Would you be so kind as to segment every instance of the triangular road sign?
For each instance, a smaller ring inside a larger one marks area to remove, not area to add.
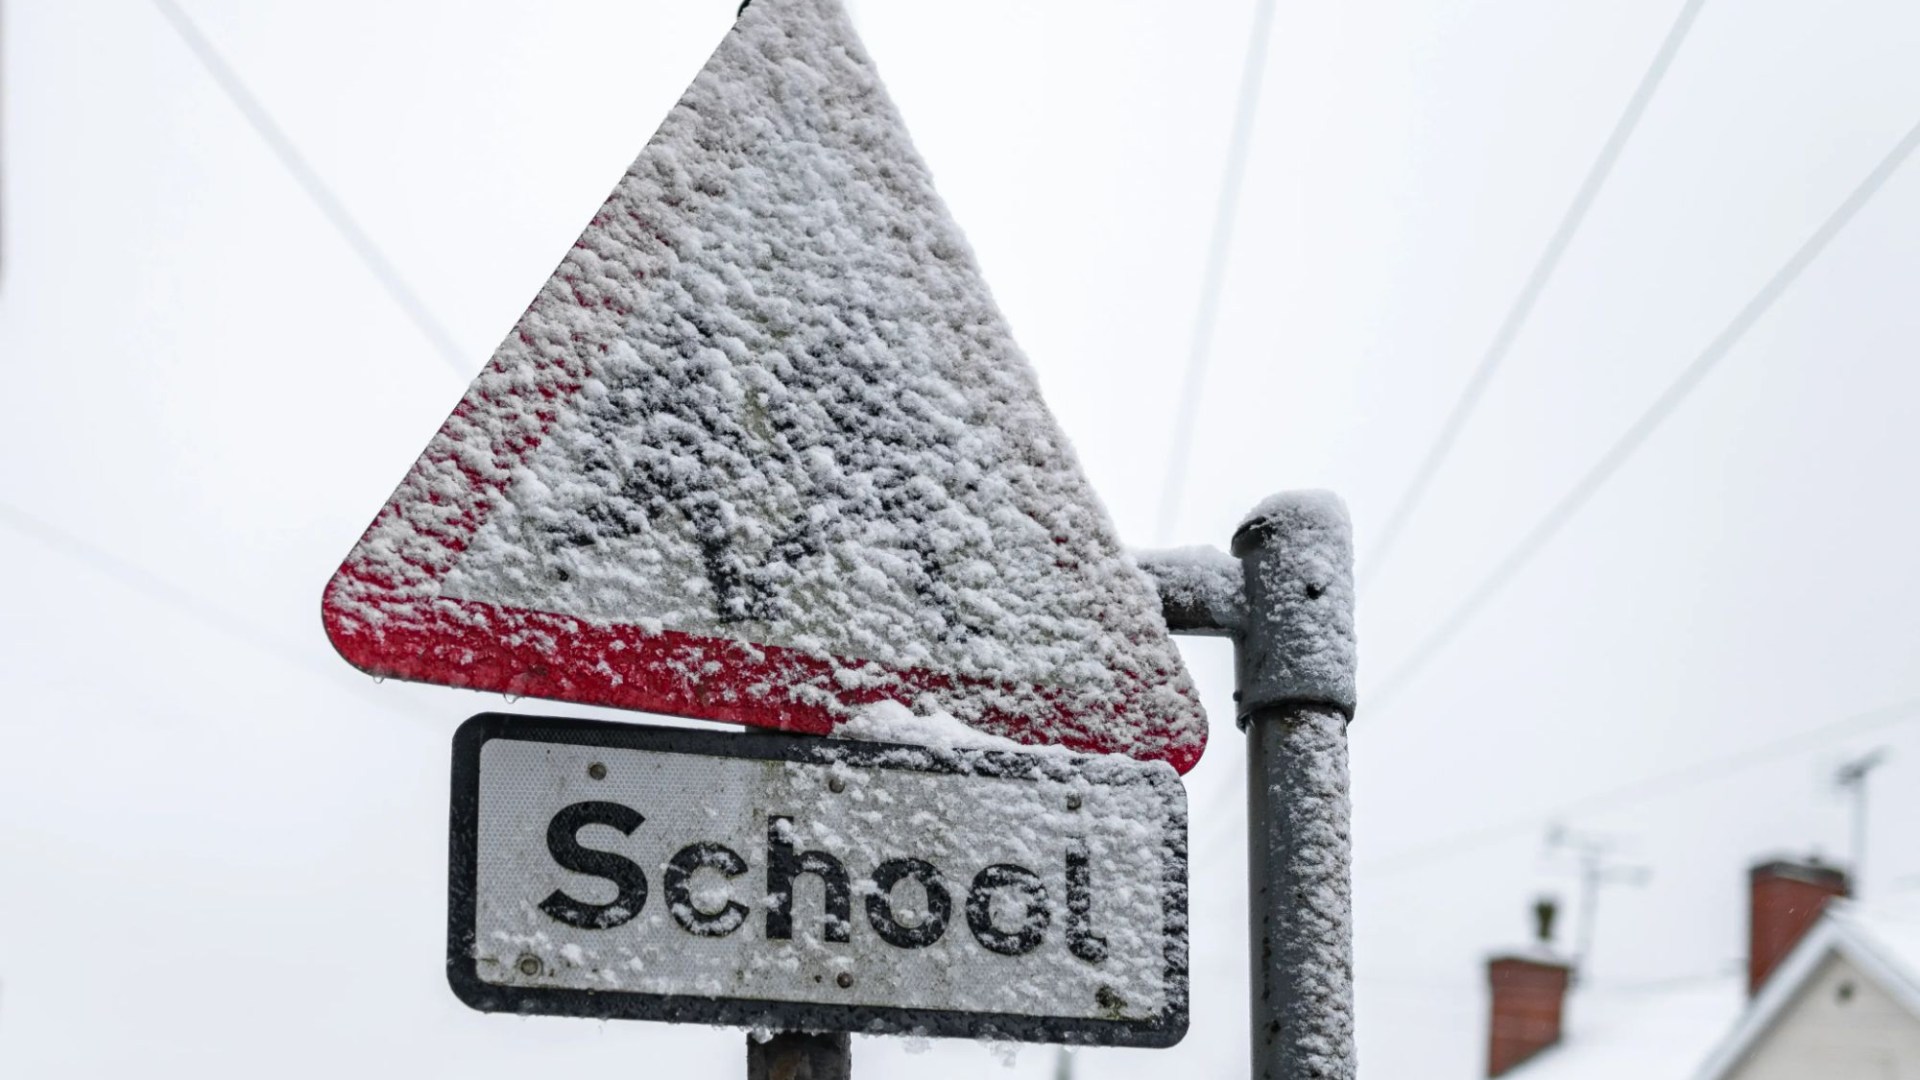
[[[322,604],[327,634],[350,663],[379,676],[819,733],[863,706],[889,699],[1019,740],[1166,760],[1185,772],[1204,748],[1205,716],[1161,618],[1154,588],[1126,557],[1071,452],[838,0],[759,0],[748,8],[599,211],[331,581]]]

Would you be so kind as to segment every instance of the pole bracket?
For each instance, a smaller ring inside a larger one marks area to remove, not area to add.
[[[1207,547],[1135,554],[1135,560],[1159,588],[1165,622],[1174,633],[1231,637],[1235,646],[1237,718],[1247,736],[1251,1074],[1258,1080],[1353,1080],[1351,868],[1347,730],[1356,706],[1351,532],[1344,504],[1331,492],[1286,492],[1263,501],[1234,532],[1229,555]]]
[[[1230,549],[1242,564],[1248,616],[1236,650],[1238,685],[1237,718],[1243,728],[1253,712],[1290,704],[1309,704],[1334,708],[1350,719],[1356,707],[1356,652],[1354,630],[1351,528],[1343,501],[1328,491],[1303,491],[1278,494],[1262,502],[1237,528]]]
[[[1248,515],[1233,535],[1230,554],[1208,546],[1132,552],[1136,562],[1157,587],[1167,628],[1175,634],[1232,638],[1236,644],[1238,722],[1243,729],[1253,711],[1289,704],[1317,705],[1335,709],[1351,719],[1357,704],[1353,600],[1351,528],[1343,501],[1328,491],[1285,492],[1266,499]]]
[[[1201,636],[1238,637],[1246,624],[1243,570],[1238,559],[1216,548],[1204,545],[1162,550],[1132,552],[1135,562],[1153,582],[1161,600],[1163,616],[1171,633]]]

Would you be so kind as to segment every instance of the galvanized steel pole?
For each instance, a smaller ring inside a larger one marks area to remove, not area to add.
[[[1308,492],[1276,495],[1251,513],[1232,538],[1232,559],[1216,551],[1141,553],[1138,560],[1159,587],[1169,628],[1178,633],[1230,636],[1236,643],[1236,719],[1248,736],[1248,782],[1251,1065],[1255,1080],[1353,1080],[1356,1072],[1352,1011],[1350,838],[1346,728],[1355,708],[1351,530],[1342,504],[1329,493]]]
[[[1230,550],[1241,562],[1247,614],[1236,641],[1237,720],[1248,735],[1249,918],[1251,962],[1252,1075],[1258,1080],[1352,1080],[1355,1074],[1351,969],[1351,893],[1347,726],[1355,706],[1351,531],[1342,505],[1331,494],[1305,493],[1278,496],[1262,504],[1237,530]]]
[[[749,1035],[747,1043],[748,1080],[850,1080],[850,1036],[845,1033],[806,1034],[781,1032],[762,1042]]]

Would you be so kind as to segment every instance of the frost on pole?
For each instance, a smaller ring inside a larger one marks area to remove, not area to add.
[[[330,639],[352,664],[380,676],[818,733],[872,704],[890,701],[1021,741],[1194,765],[1205,744],[1205,718],[1146,579],[1124,554],[883,87],[837,0],[762,0],[750,6],[608,198],[329,584],[322,608]]]

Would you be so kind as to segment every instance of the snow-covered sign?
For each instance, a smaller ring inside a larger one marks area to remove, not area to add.
[[[1166,764],[1047,751],[912,746],[772,735],[758,738],[711,732],[486,714],[471,719],[456,736],[448,971],[456,993],[472,1007],[492,1011],[727,1024],[775,1030],[827,1030],[1136,1046],[1168,1046],[1187,1028],[1186,838],[1184,789]]]
[[[872,702],[894,701],[1025,742],[1127,754],[1190,769],[1205,746],[1205,717],[1161,617],[1153,586],[1125,556],[955,226],[837,0],[759,0],[747,10],[606,201],[329,584],[323,606],[326,631],[347,660],[375,675],[818,733]]]

